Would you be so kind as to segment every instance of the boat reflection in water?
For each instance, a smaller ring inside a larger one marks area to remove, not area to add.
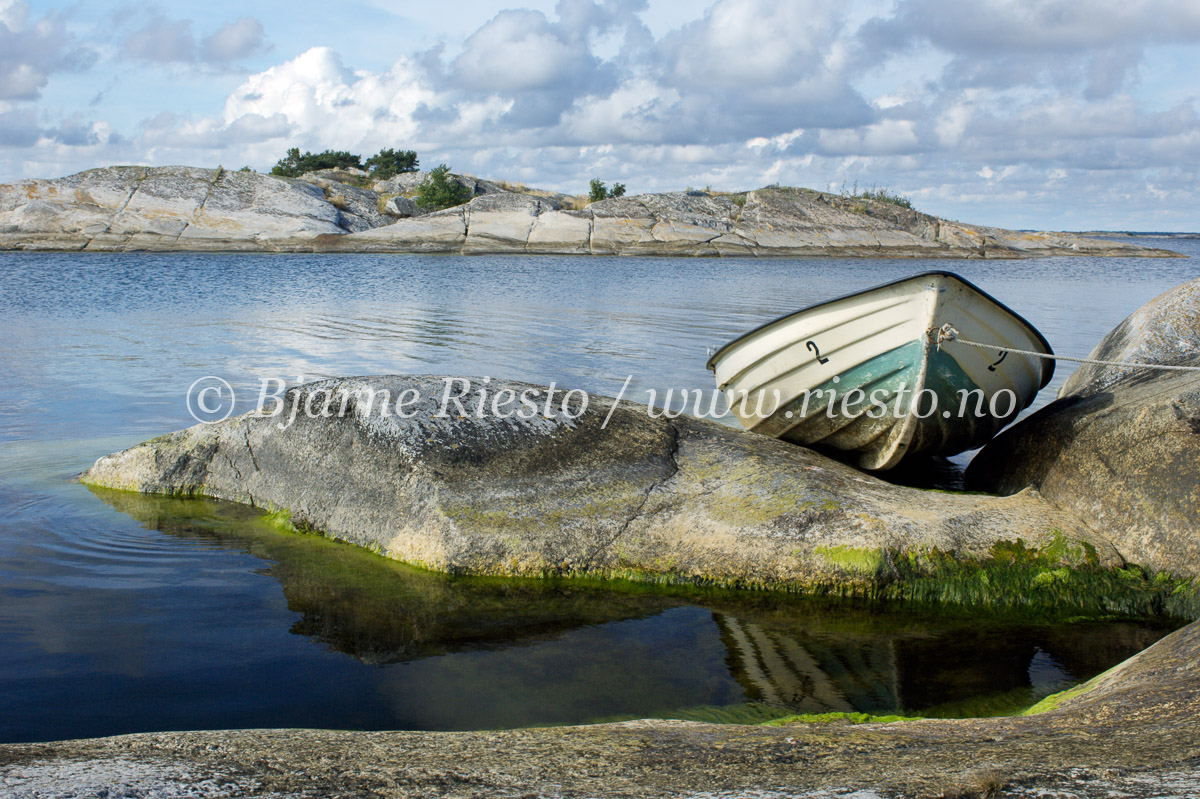
[[[550,580],[458,578],[412,569],[354,547],[315,536],[280,531],[256,510],[234,504],[94,490],[103,501],[185,545],[195,542],[246,551],[268,564],[259,572],[279,582],[287,607],[263,623],[289,625],[291,632],[317,643],[289,657],[310,658],[338,702],[297,689],[274,696],[269,669],[257,684],[235,686],[261,695],[263,725],[280,723],[277,702],[287,702],[287,722],[298,727],[311,703],[311,727],[476,729],[647,716],[760,720],[796,713],[859,712],[876,714],[1005,712],[1110,667],[1163,635],[1167,630],[1126,623],[1050,625],[866,608],[765,593],[708,592]],[[234,690],[233,678],[217,672],[206,691]],[[166,695],[137,697],[155,708],[173,700]],[[204,722],[220,727],[219,715]]]

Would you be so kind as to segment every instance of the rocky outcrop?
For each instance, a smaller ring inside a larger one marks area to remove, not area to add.
[[[967,472],[967,486],[1000,494],[1013,494],[1032,487],[1060,509],[1076,514],[1104,535],[1124,558],[1152,567],[1189,575],[1200,575],[1200,420],[1200,350],[1195,336],[1200,320],[1196,303],[1196,280],[1160,296],[1121,323],[1093,352],[1091,357],[1197,367],[1198,371],[1171,371],[1143,368],[1084,365],[1066,385],[1063,396],[993,439],[972,461]]]
[[[409,173],[369,184],[364,174],[329,169],[296,179],[184,167],[111,167],[53,180],[31,180],[0,186],[0,249],[340,251],[738,256],[763,255],[1013,258],[1042,255],[1177,255],[1136,245],[1068,234],[1028,233],[966,226],[879,201],[776,186],[734,194],[689,191],[607,199],[578,210],[566,210],[573,199],[553,192],[533,191],[463,175],[451,176],[473,197],[466,205],[442,212],[438,220],[411,201],[428,172]],[[453,218],[462,219],[462,233],[458,236]]]
[[[339,251],[453,251],[465,253],[536,253],[559,254],[728,256],[749,255],[808,255],[881,257],[1023,257],[1028,255],[1073,254],[1109,255],[1132,252],[1126,243],[1077,238],[1061,234],[1025,234],[988,228],[972,229],[882,202],[841,198],[801,189],[767,188],[740,195],[712,195],[700,192],[681,192],[606,199],[579,210],[565,210],[553,199],[527,194],[503,193],[478,196],[463,206],[463,238],[434,233],[438,246],[428,239],[431,224],[423,220],[401,221],[394,225],[337,239],[322,238],[320,248]],[[448,219],[431,227],[438,231],[451,224]],[[1145,254],[1171,254],[1164,251],[1138,250]]]
[[[461,252],[467,240],[467,229],[465,205],[445,210],[431,213],[419,213],[412,218],[401,220],[392,225],[356,234],[353,244],[348,245],[346,237],[327,237],[322,240],[321,248],[326,251],[373,252]]]
[[[299,179],[317,186],[323,190],[325,200],[344,213],[343,226],[348,232],[358,232],[389,224],[394,220],[380,211],[380,197],[376,192],[351,184],[325,177],[320,173],[312,173],[303,176]]]
[[[309,183],[246,172],[177,167],[113,167],[84,172],[52,181],[24,181],[0,187],[0,249],[111,250],[115,249],[250,250],[272,249],[274,244],[364,229],[372,222],[330,202],[324,188]]]
[[[54,743],[0,745],[0,783],[17,796],[110,794],[116,784],[128,796],[358,796],[362,795],[485,796],[757,797],[838,796],[980,797],[1010,795],[1092,797],[1194,796],[1200,794],[1198,719],[1200,713],[1200,625],[1194,622],[1084,685],[1044,704],[1045,712],[1014,717],[855,723],[799,718],[769,727],[646,720],[615,724],[478,732],[357,732],[318,730],[260,730],[153,733]]]
[[[430,177],[431,171],[417,171],[408,173],[401,173],[387,180],[375,182],[372,186],[373,190],[382,195],[410,195],[415,194],[419,186]],[[466,189],[470,197],[511,192],[498,184],[469,175],[449,174],[449,179]]]
[[[422,215],[428,211],[417,204],[411,197],[397,196],[389,197],[384,204],[383,213],[399,218],[408,218]]]
[[[561,391],[549,400],[544,388],[498,381],[474,385],[462,409],[444,399],[466,389],[462,379],[390,377],[326,381],[293,389],[286,407],[301,409],[292,425],[279,429],[285,418],[249,415],[174,433],[101,459],[81,477],[90,485],[154,493],[203,495],[289,511],[294,522],[404,561],[444,572],[528,576],[585,574],[646,580],[1001,604],[1012,602],[1088,612],[1162,598],[1149,583],[1108,578],[1116,556],[1088,528],[1030,493],[1008,498],[946,494],[891,485],[806,449],[694,418],[650,418],[646,408],[593,397],[581,414],[582,391],[564,406]],[[479,390],[506,408],[537,408],[529,418],[494,417],[495,406],[477,407]],[[993,567],[1004,577],[962,585],[962,577]],[[382,407],[406,396],[408,419],[382,411]],[[1081,566],[1077,582],[1067,568],[1058,580],[1042,574],[1065,566]],[[330,401],[336,413],[321,415]]]

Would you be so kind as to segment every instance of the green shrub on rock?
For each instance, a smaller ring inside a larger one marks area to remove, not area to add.
[[[450,167],[443,163],[431,171],[429,176],[418,187],[418,195],[415,201],[418,206],[425,208],[443,209],[463,204],[471,198],[471,192],[450,175]]]
[[[325,169],[361,169],[361,156],[345,151],[337,151],[327,150],[316,154],[309,152],[301,154],[298,148],[290,148],[284,158],[280,159],[271,170],[272,175],[288,177],[298,177],[307,173]]]
[[[595,202],[606,199],[624,196],[626,189],[625,184],[615,182],[611,190],[607,188],[605,183],[597,178],[593,178],[589,184],[589,202]]]
[[[418,171],[419,165],[417,153],[412,150],[397,150],[389,148],[383,148],[375,155],[370,157],[364,162],[364,166],[376,180],[386,180],[398,174],[414,172]]]

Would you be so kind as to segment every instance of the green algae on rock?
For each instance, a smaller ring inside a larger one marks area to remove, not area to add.
[[[394,376],[324,381],[290,389],[287,405],[335,395],[347,396],[346,412],[330,416],[300,414],[289,427],[273,417],[251,414],[166,435],[98,460],[81,478],[90,485],[154,493],[207,496],[285,511],[294,525],[363,546],[406,563],[455,574],[620,578],[657,583],[777,589],[822,594],[1064,610],[1076,615],[1142,614],[1160,609],[1176,585],[1147,576],[1152,587],[1110,576],[1125,563],[1090,528],[1029,492],[1006,498],[921,491],[884,482],[806,449],[691,417],[653,418],[641,407],[592,396],[590,404],[526,418],[471,414],[443,415],[438,400],[448,378]],[[357,402],[355,396],[418,396],[409,418],[378,413],[379,406]],[[545,388],[492,380],[491,389],[544,396]],[[1014,561],[1013,551],[1037,553]]]

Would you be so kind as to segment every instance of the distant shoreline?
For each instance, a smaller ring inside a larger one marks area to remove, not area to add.
[[[1200,239],[1200,232],[1163,232],[1141,231],[1080,231],[1071,233],[1075,235],[1094,237],[1112,237],[1145,238],[1192,239]]]
[[[94,169],[61,178],[0,184],[0,251],[111,252],[139,251],[206,252],[624,255],[719,257],[798,257],[1012,259],[1054,256],[1186,257],[1174,251],[1120,241],[1160,234],[1109,232],[1089,234],[1018,231],[946,220],[912,209],[903,198],[832,194],[804,188],[770,186],[741,192],[687,191],[612,197],[588,203],[559,194],[461,175],[450,176],[461,188],[462,204],[436,210],[416,202],[423,173],[409,173],[374,182],[363,171],[325,170],[293,178],[217,168],[120,166]],[[1168,234],[1179,239],[1200,234]]]

